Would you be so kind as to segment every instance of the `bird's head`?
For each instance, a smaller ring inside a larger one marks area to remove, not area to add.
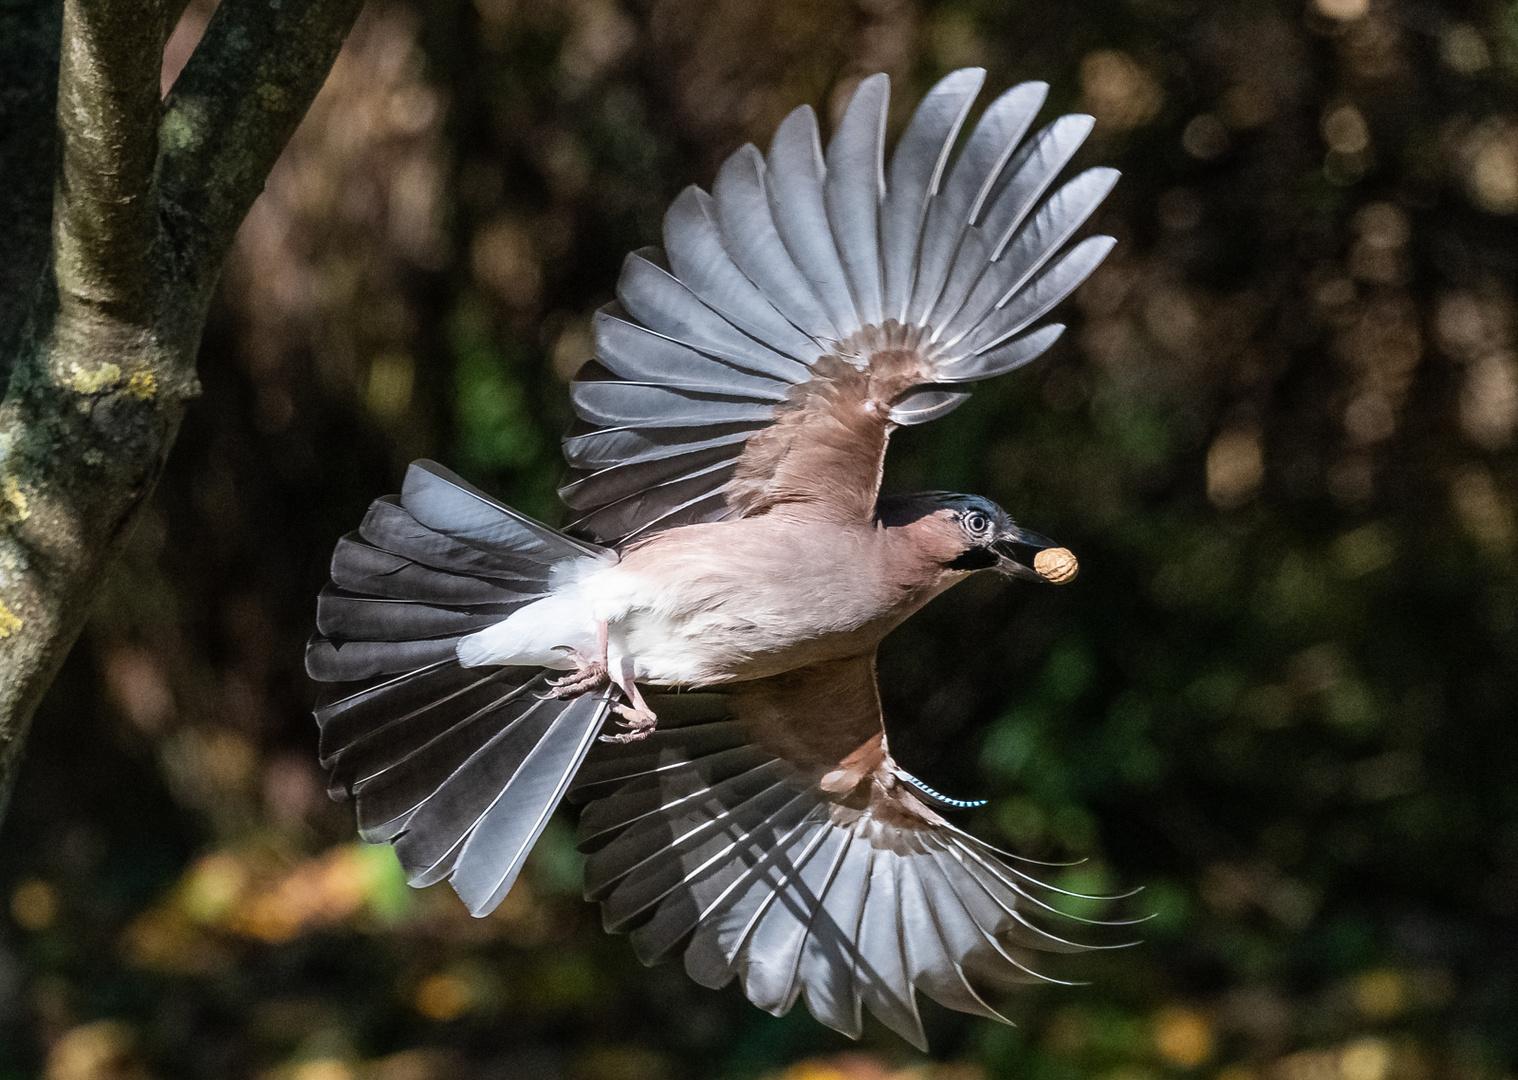
[[[886,527],[909,525],[947,570],[965,572],[992,569],[1005,576],[1045,582],[1066,582],[1075,576],[1075,559],[1069,552],[1037,533],[1017,525],[1003,508],[985,497],[943,492],[929,492],[883,499],[878,507],[878,517]]]

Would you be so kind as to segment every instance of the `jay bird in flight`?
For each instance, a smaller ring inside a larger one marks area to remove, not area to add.
[[[767,155],[746,144],[723,164],[710,193],[690,186],[664,219],[664,246],[627,257],[613,302],[595,317],[595,354],[570,389],[580,423],[563,444],[573,479],[560,493],[578,519],[563,532],[524,517],[430,461],[412,465],[399,496],[379,499],[336,549],[306,663],[313,679],[332,684],[315,713],[334,795],[353,799],[363,839],[392,844],[415,887],[447,879],[476,917],[498,906],[559,801],[578,800],[587,894],[647,963],[679,954],[695,981],[717,988],[737,977],[752,1003],[780,1015],[802,995],[819,1021],[857,1038],[863,1008],[921,1048],[917,990],[955,1009],[998,1018],[983,992],[1037,979],[1031,952],[1081,948],[1049,931],[1051,885],[943,817],[958,805],[901,769],[889,753],[874,673],[877,646],[889,631],[949,586],[980,570],[1056,582],[1074,576],[1075,560],[981,497],[940,493],[881,496],[883,456],[894,429],[943,417],[966,399],[965,385],[1013,370],[1045,352],[1064,327],[1034,324],[1086,277],[1115,243],[1105,235],[1069,242],[1118,178],[1114,169],[1091,168],[1044,196],[1092,127],[1089,116],[1063,116],[1027,137],[1048,87],[1026,82],[990,104],[951,163],[951,151],[985,73],[967,68],[942,79],[919,105],[888,164],[883,145],[890,85],[883,73],[862,81],[824,154],[812,108],[801,106],[781,123]]]

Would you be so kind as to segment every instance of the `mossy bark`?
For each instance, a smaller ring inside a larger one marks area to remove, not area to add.
[[[0,303],[0,360],[10,375],[0,413],[0,815],[9,796],[32,715],[83,625],[103,572],[158,479],[187,404],[197,394],[196,353],[211,296],[231,241],[279,154],[328,73],[362,0],[224,0],[168,98],[159,97],[163,45],[182,6],[172,0],[66,0],[59,9],[47,0],[3,15],[18,31],[2,48],[9,68],[57,78],[56,93],[16,80],[0,150],[0,188],[16,225],[0,246],[8,288]]]

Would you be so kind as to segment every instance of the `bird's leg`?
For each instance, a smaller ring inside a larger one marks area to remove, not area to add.
[[[587,658],[577,652],[572,653],[577,669],[570,674],[549,683],[550,689],[546,697],[558,699],[568,699],[599,689],[608,681],[608,627],[605,619],[597,622],[597,657]]]
[[[624,656],[610,670],[610,680],[622,690],[631,703],[612,706],[620,718],[617,724],[629,730],[616,734],[601,735],[601,741],[612,743],[628,743],[644,739],[654,730],[657,723],[657,716],[646,703],[635,681],[633,663]]]

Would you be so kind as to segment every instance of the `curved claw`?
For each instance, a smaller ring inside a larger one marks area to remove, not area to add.
[[[550,690],[544,697],[562,699],[575,697],[602,688],[608,682],[608,673],[606,665],[599,661],[588,661],[578,657],[576,671],[549,683]]]
[[[617,720],[618,725],[629,730],[621,733],[600,735],[600,741],[610,743],[623,744],[643,740],[654,731],[657,723],[657,715],[645,705],[641,706],[619,704],[613,706],[613,710],[621,719]]]

